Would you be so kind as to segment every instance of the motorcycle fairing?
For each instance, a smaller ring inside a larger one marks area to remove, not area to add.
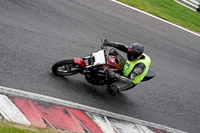
[[[104,50],[99,50],[99,51],[92,54],[91,57],[94,57],[94,62],[93,66],[95,66],[102,65],[106,63],[104,52]]]

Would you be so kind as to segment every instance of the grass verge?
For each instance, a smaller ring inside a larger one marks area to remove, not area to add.
[[[177,3],[172,0],[118,0],[118,1],[134,7],[135,7],[144,11],[152,14],[166,20],[181,26],[191,30],[195,32],[200,33],[200,13],[195,12]]]
[[[11,122],[9,122],[5,120],[1,120],[0,123],[0,133],[71,133],[69,132],[60,131],[50,128],[40,128],[32,126],[23,125]]]

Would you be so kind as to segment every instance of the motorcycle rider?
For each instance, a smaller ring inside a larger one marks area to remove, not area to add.
[[[108,54],[111,55],[118,56],[122,64],[123,70],[120,74],[112,71],[109,71],[109,74],[110,78],[114,78],[118,80],[118,81],[113,84],[108,88],[109,92],[111,95],[115,95],[120,91],[124,91],[130,89],[134,87],[144,78],[148,71],[151,63],[151,61],[150,57],[145,54],[144,53],[144,47],[142,44],[138,43],[130,44],[132,45],[128,46],[124,44],[116,42],[110,42],[106,39],[105,38],[103,45],[113,47],[123,52],[127,53],[127,60],[114,49],[111,49],[110,53]]]

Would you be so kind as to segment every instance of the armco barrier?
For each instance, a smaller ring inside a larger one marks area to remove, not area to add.
[[[192,10],[199,12],[200,10],[200,0],[173,0],[179,3],[180,4],[181,4],[186,7]]]

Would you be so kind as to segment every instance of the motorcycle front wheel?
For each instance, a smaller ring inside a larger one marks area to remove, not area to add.
[[[78,73],[82,71],[80,70],[82,70],[80,66],[75,64],[73,59],[66,59],[68,60],[63,60],[56,63],[52,66],[52,70],[53,74],[60,76],[70,76]]]

